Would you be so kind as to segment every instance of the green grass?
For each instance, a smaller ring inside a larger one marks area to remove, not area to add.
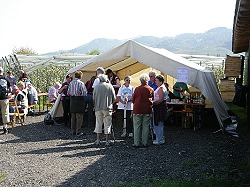
[[[244,107],[239,107],[236,105],[232,103],[226,102],[228,103],[226,103],[229,108],[236,114],[237,114],[239,118],[238,123],[238,127],[237,129],[242,132],[247,133],[248,130],[246,129],[248,128],[247,125],[247,109],[243,108]]]
[[[0,183],[5,181],[6,174],[2,173],[0,173]]]
[[[241,184],[236,181],[229,181],[218,179],[212,178],[208,178],[202,181],[192,181],[191,179],[181,180],[171,180],[167,179],[163,180],[154,178],[152,179],[148,180],[149,184],[145,186],[150,187],[225,187],[246,186],[243,184]],[[141,185],[137,183],[132,183],[130,184],[115,184],[111,186],[114,187],[142,187],[146,185]]]

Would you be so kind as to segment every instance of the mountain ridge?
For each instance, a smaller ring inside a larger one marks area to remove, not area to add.
[[[171,37],[165,36],[167,37],[144,36],[140,36],[132,39],[135,41],[144,45],[151,47],[159,48],[163,48],[177,54],[203,55],[216,56],[224,56],[233,54],[231,48],[232,50],[232,30],[225,27],[218,27],[209,30],[203,33],[185,33],[174,36],[176,37]],[[90,52],[94,50],[98,50],[102,53],[111,49],[123,43],[130,39],[121,40],[115,39],[101,38],[97,38],[87,43],[72,49],[68,50],[46,53],[48,55],[54,55],[62,53],[70,53],[85,54]]]

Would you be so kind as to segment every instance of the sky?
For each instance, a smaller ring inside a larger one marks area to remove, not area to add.
[[[0,57],[6,56],[11,54],[14,48],[27,47],[40,54],[62,50],[69,50],[78,47],[98,38],[123,39],[132,39],[139,36],[149,36],[164,37],[169,36],[173,37],[179,34],[188,33],[203,33],[213,28],[222,27],[233,29],[233,23],[236,0],[139,0],[1,0],[0,5],[1,9],[0,14]]]

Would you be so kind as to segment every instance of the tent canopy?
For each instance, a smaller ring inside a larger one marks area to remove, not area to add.
[[[200,66],[164,49],[159,49],[148,47],[131,40],[130,40],[117,47],[99,55],[69,70],[68,74],[69,73],[73,74],[75,71],[80,70],[82,71],[84,76],[83,81],[88,79],[95,74],[97,68],[102,67],[106,69],[111,69],[122,79],[127,75],[132,75],[140,73],[144,70],[151,67],[159,71],[163,74],[171,76],[177,79],[178,72],[178,68],[186,68],[188,71],[188,77],[187,84],[188,84],[199,89],[206,98],[210,100],[213,106],[218,120],[222,129],[223,129],[223,121],[230,117],[227,112],[228,108],[222,99],[220,95],[214,75],[212,71],[208,70],[201,66]],[[58,116],[58,106],[60,101],[59,98],[53,107],[50,112],[52,116]]]

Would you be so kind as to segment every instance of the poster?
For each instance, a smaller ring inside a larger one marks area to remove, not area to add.
[[[188,68],[178,68],[177,73],[177,82],[183,82],[187,83],[188,81]]]

